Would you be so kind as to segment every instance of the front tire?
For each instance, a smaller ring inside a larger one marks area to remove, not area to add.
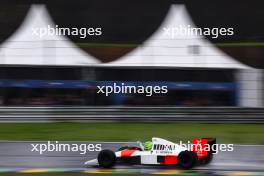
[[[116,162],[116,156],[114,152],[110,150],[102,150],[98,155],[97,160],[98,158],[99,167],[106,168],[110,168],[114,166]]]
[[[192,168],[196,165],[198,158],[197,160],[197,156],[196,153],[195,153],[191,151],[183,151],[179,154],[178,158],[178,162],[180,167],[184,169],[188,169]]]

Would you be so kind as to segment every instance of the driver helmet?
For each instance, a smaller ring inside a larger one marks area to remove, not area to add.
[[[152,149],[152,146],[154,144],[150,141],[148,141],[144,143],[144,150],[148,151]]]

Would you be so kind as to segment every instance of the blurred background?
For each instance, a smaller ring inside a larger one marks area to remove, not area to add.
[[[183,140],[187,141],[193,138],[209,137],[216,138],[218,143],[235,143],[235,152],[218,154],[211,165],[197,169],[208,175],[221,175],[213,173],[218,171],[227,176],[227,171],[260,171],[263,176],[264,112],[264,48],[264,22],[263,0],[238,1],[222,0],[78,0],[71,1],[55,0],[1,0],[0,5],[0,149],[0,172],[16,172],[35,173],[40,170],[20,170],[16,168],[61,168],[65,172],[80,170],[85,160],[96,158],[97,153],[81,156],[70,153],[39,155],[32,154],[28,149],[30,141],[58,140],[63,141],[108,141],[107,147],[115,151],[121,145],[112,141],[146,141],[155,136],[175,141]],[[155,94],[149,97],[143,94],[112,94],[108,96],[97,93],[99,85],[110,85],[114,83],[132,85],[159,85],[168,87],[168,94]],[[57,26],[61,28],[102,28],[102,35],[81,38],[77,35],[47,35],[42,37],[35,35],[33,31]],[[181,26],[192,28],[232,28],[235,35],[213,37],[209,35],[204,36],[189,34],[172,36],[165,32]],[[131,168],[138,173],[151,173],[153,169]],[[86,168],[82,171],[95,173],[94,168]],[[72,122],[70,123],[54,123],[56,122]],[[158,171],[164,169],[154,168]]]
[[[69,2],[53,1],[2,1],[0,9],[0,68],[0,105],[5,106],[123,106],[162,106],[167,105],[183,107],[217,106],[246,107],[263,107],[263,79],[262,62],[263,50],[263,10],[261,9],[262,1],[253,0],[250,4],[243,2],[217,1],[213,3],[208,0],[195,1],[159,0],[154,2],[149,0],[124,2],[120,0],[107,1],[97,0]],[[110,82],[121,82],[133,84],[146,83],[161,83],[168,86],[169,90],[168,94],[155,95],[149,98],[144,95],[126,94],[116,94],[108,97],[97,93],[96,85]],[[176,27],[180,25],[204,28],[222,27],[229,28],[234,28],[234,35],[215,38],[208,36],[199,36],[191,35],[171,37],[164,34],[164,29]],[[33,29],[44,28],[49,25],[69,28],[94,27],[101,27],[103,34],[99,36],[92,36],[82,39],[78,36],[60,36],[52,35],[41,37],[32,34]]]

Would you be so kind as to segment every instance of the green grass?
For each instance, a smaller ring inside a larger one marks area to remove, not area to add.
[[[250,124],[198,124],[164,123],[47,123],[27,124],[21,123],[23,124],[0,124],[0,140],[47,140],[56,141],[54,140],[63,141],[136,141],[140,140],[144,141],[149,139],[154,136],[169,139],[176,142],[179,140],[187,141],[192,138],[207,137],[215,137],[219,143],[251,144],[264,144],[264,125]]]
[[[216,43],[215,45],[219,47],[224,47],[222,48],[227,47],[262,47],[264,46],[264,42],[232,42],[228,43]]]

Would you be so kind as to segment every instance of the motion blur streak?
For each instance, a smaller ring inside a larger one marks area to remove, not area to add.
[[[84,155],[82,155],[77,152],[51,152],[40,155],[34,152],[30,152],[30,144],[33,142],[0,142],[0,166],[3,168],[66,168],[85,169],[83,164],[86,160],[93,159],[97,157],[98,152],[88,152]],[[260,145],[234,145],[234,152],[219,152],[219,154],[215,155],[215,158],[211,164],[207,166],[194,168],[197,170],[206,170],[213,171],[217,170],[226,171],[264,171],[264,155],[262,151],[264,150],[264,146]],[[133,170],[141,171],[150,172],[154,170],[165,169],[164,167],[160,167],[132,166],[133,167],[127,166],[119,166],[114,169],[129,169],[133,168]],[[111,143],[97,142],[102,144],[102,149],[107,149],[116,150],[122,145],[131,145],[136,143]],[[96,142],[80,142],[78,143],[87,143],[91,144]],[[166,169],[177,169],[178,168],[172,167]],[[86,170],[90,170],[94,168],[92,167]]]

